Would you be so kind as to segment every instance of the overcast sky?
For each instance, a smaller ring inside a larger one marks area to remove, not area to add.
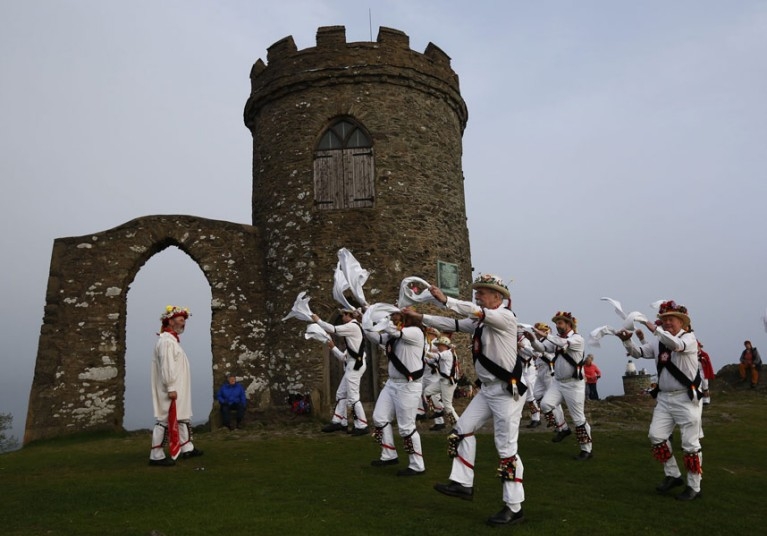
[[[0,198],[2,269],[0,300],[0,411],[14,414],[14,436],[22,437],[37,350],[53,239],[100,232],[145,215],[178,213],[250,224],[252,138],[242,121],[251,65],[275,42],[291,34],[300,49],[314,46],[317,27],[344,24],[348,41],[370,41],[381,25],[404,31],[419,53],[432,41],[451,57],[469,112],[463,159],[473,267],[511,279],[515,310],[522,322],[548,321],[558,309],[573,311],[582,333],[619,320],[602,296],[619,299],[627,310],[654,314],[650,302],[669,297],[689,307],[696,334],[705,344],[717,369],[738,359],[745,338],[759,347],[766,338],[761,318],[767,305],[764,207],[767,200],[767,2],[703,0],[595,1],[283,1],[79,1],[1,0],[0,7],[0,176],[5,192]],[[148,394],[149,362],[161,309],[168,303],[191,306],[193,314],[182,342],[195,363],[194,419],[204,419],[210,407],[210,292],[200,269],[179,250],[165,250],[141,269],[128,294],[127,428],[149,428],[153,422]],[[618,339],[610,338],[592,350],[603,373],[600,395],[621,394],[626,358]]]

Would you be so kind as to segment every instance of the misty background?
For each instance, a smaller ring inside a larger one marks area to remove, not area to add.
[[[252,64],[275,42],[291,34],[299,49],[313,47],[318,26],[345,25],[348,42],[375,40],[381,25],[406,32],[413,49],[422,53],[431,41],[451,56],[469,112],[462,156],[474,272],[492,272],[511,280],[514,309],[522,322],[548,321],[556,310],[572,311],[584,336],[599,325],[620,323],[604,296],[620,300],[627,311],[639,310],[654,316],[650,302],[668,297],[689,307],[693,325],[717,369],[737,361],[746,338],[759,347],[765,338],[764,223],[767,116],[767,3],[762,1],[650,0],[642,3],[599,1],[329,1],[192,1],[4,0],[0,5],[0,178],[5,189],[0,202],[2,266],[0,312],[0,412],[14,415],[13,434],[21,441],[36,358],[53,239],[93,234],[149,214],[185,214],[244,223],[250,221],[252,139],[242,120]],[[210,346],[210,291],[201,270],[184,254],[172,247],[149,260],[128,290],[125,428],[149,428],[153,423],[149,386],[149,364],[161,313],[166,304],[189,306],[193,315],[181,340],[193,364],[195,421],[207,419],[214,388],[224,380],[212,376]],[[627,359],[617,338],[590,349],[603,373],[599,395],[623,394],[621,379]],[[440,199],[419,200],[438,207]]]

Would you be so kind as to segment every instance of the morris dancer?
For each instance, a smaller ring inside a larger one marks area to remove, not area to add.
[[[393,313],[390,318],[396,327],[388,328],[384,333],[365,332],[367,338],[373,342],[384,345],[388,359],[388,378],[376,402],[373,413],[374,438],[381,446],[380,458],[371,462],[372,466],[383,466],[399,464],[391,423],[396,418],[399,434],[404,440],[405,450],[409,456],[409,464],[407,468],[397,472],[397,476],[414,476],[423,474],[425,469],[420,436],[416,427],[416,414],[422,392],[421,379],[423,375],[423,359],[425,338],[422,330],[401,313]]]
[[[489,419],[493,418],[495,443],[500,459],[498,474],[502,483],[504,508],[486,520],[489,525],[510,525],[524,521],[522,506],[524,498],[522,461],[517,452],[519,425],[524,403],[525,384],[521,381],[522,365],[517,359],[517,319],[511,308],[509,289],[499,277],[489,274],[479,276],[472,284],[475,302],[463,301],[448,297],[436,286],[429,287],[431,294],[447,308],[467,317],[461,320],[445,317],[420,314],[409,310],[407,315],[443,331],[473,333],[473,353],[476,373],[482,387],[473,398],[448,437],[448,453],[454,459],[448,484],[437,483],[434,487],[439,493],[472,501],[476,448],[475,432]],[[508,305],[504,307],[504,300],[508,300]]]
[[[677,500],[690,501],[701,497],[702,461],[700,438],[701,428],[700,393],[699,388],[701,380],[698,359],[698,343],[691,327],[687,308],[672,301],[661,303],[658,315],[662,328],[648,321],[644,323],[657,339],[637,348],[631,340],[631,332],[623,330],[616,333],[630,355],[636,358],[656,359],[658,383],[653,393],[656,401],[648,436],[652,445],[653,456],[664,465],[665,479],[655,488],[660,494],[685,484],[672,451],[670,438],[676,425],[680,427],[684,464],[687,470],[685,491],[675,496]]]
[[[576,427],[576,435],[581,451],[573,458],[579,461],[584,461],[593,457],[592,451],[593,445],[590,433],[591,429],[586,419],[584,411],[585,393],[585,383],[582,372],[585,343],[583,337],[576,333],[577,319],[569,312],[560,312],[555,314],[552,320],[556,325],[558,335],[536,331],[537,335],[542,338],[542,342],[526,331],[525,335],[537,351],[554,353],[554,378],[541,402],[541,408],[544,413],[553,412],[555,407],[565,401],[571,418]],[[558,429],[553,441],[559,442],[572,433],[564,421],[556,424]]]
[[[457,359],[454,352],[451,340],[443,334],[435,340],[436,351],[426,352],[425,362],[428,366],[432,366],[436,368],[440,377],[436,382],[432,382],[424,391],[424,396],[434,399],[434,395],[439,395],[443,408],[443,413],[452,426],[457,422],[458,416],[453,407],[452,402],[457,380],[456,373]],[[441,430],[446,427],[443,421],[441,424],[436,423],[429,430]]]
[[[346,348],[343,352],[336,347],[335,343],[331,340],[328,344],[334,356],[344,364],[344,373],[336,392],[336,407],[330,423],[321,429],[327,433],[341,430],[348,431],[347,411],[351,410],[354,424],[353,429],[348,432],[352,435],[357,436],[367,435],[369,431],[367,418],[360,397],[360,387],[361,379],[366,370],[365,347],[362,328],[357,318],[359,313],[355,310],[349,309],[340,309],[341,325],[333,325],[320,319],[316,314],[312,314],[312,320],[320,326],[326,333],[342,337]]]
[[[163,446],[169,441],[168,419],[171,401],[175,400],[180,446],[180,457],[185,458],[200,456],[204,453],[195,448],[192,442],[191,420],[192,412],[190,363],[180,344],[180,335],[184,333],[186,320],[190,316],[188,309],[175,306],[167,306],[161,317],[161,331],[155,346],[151,374],[154,414],[156,421],[153,431],[149,465],[156,466],[174,466],[177,454],[166,457]]]
[[[536,357],[537,375],[534,391],[534,396],[539,408],[546,391],[552,382],[554,375],[554,354],[547,352],[532,351]],[[557,404],[552,412],[544,414],[547,422],[547,428],[556,428],[557,423],[565,423],[565,420],[561,404]],[[538,322],[533,326],[544,336],[539,336],[539,340],[543,341],[550,331],[550,327],[546,323]],[[528,425],[528,427],[535,427],[535,425]]]

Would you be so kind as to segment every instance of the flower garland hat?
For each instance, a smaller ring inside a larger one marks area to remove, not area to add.
[[[165,309],[160,318],[163,324],[163,325],[167,325],[169,321],[173,318],[181,316],[185,318],[191,316],[188,308],[184,308],[177,306],[172,305],[168,305]]]
[[[570,324],[573,330],[575,330],[577,326],[577,318],[573,316],[571,312],[559,311],[552,317],[551,321],[556,323],[558,320],[562,320]]]
[[[510,298],[510,293],[508,287],[500,277],[492,274],[480,274],[474,281],[471,287],[472,289],[481,288],[489,288],[498,292],[506,299]]]
[[[681,319],[685,329],[689,329],[691,321],[686,307],[682,305],[678,305],[672,300],[661,303],[657,317],[661,320],[666,317],[675,316]]]

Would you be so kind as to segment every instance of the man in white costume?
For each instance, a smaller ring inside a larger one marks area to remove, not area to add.
[[[591,429],[584,412],[585,396],[585,382],[582,372],[584,358],[585,342],[582,336],[577,333],[577,319],[569,312],[558,311],[552,319],[557,328],[557,335],[536,330],[535,333],[540,339],[529,333],[524,333],[536,351],[554,353],[554,377],[541,402],[541,410],[545,413],[553,412],[556,407],[565,401],[571,418],[576,428],[576,435],[581,451],[573,458],[579,461],[590,460],[593,456],[592,451],[593,445],[590,433]],[[564,421],[557,423],[557,432],[552,441],[559,442],[572,433]]]
[[[458,416],[452,404],[453,397],[456,386],[456,358],[451,340],[443,334],[434,341],[435,351],[427,351],[425,359],[426,365],[434,367],[437,371],[439,379],[431,383],[424,391],[424,396],[434,399],[434,395],[439,395],[442,405],[443,419],[447,418],[452,426],[457,422]],[[429,429],[434,430],[441,430],[445,428],[444,422],[438,424],[435,418],[435,425]]]
[[[366,331],[366,336],[373,342],[385,346],[388,360],[388,378],[379,395],[373,410],[374,438],[381,446],[380,458],[371,462],[372,466],[385,466],[399,464],[391,423],[396,418],[399,434],[403,439],[409,458],[408,468],[396,472],[398,476],[416,476],[425,473],[425,467],[420,436],[416,427],[416,415],[422,392],[421,378],[424,372],[423,357],[425,349],[425,337],[422,329],[400,313],[393,313],[391,317],[393,325],[380,333]]]
[[[195,448],[192,442],[191,420],[192,412],[190,363],[180,344],[180,335],[184,333],[186,320],[189,316],[188,309],[175,306],[167,306],[161,317],[162,327],[155,347],[151,374],[154,414],[156,422],[153,430],[149,464],[155,466],[171,466],[175,464],[175,456],[166,457],[163,446],[169,441],[169,412],[171,401],[175,400],[181,458],[201,456],[204,452]]]
[[[334,356],[344,364],[344,373],[336,392],[336,400],[337,404],[330,424],[323,427],[322,432],[348,431],[347,409],[352,411],[354,426],[349,433],[355,436],[367,435],[369,431],[367,418],[360,399],[360,387],[361,379],[366,369],[365,348],[362,328],[357,318],[357,311],[349,309],[340,309],[342,325],[333,325],[320,319],[315,313],[311,318],[327,333],[343,337],[345,348],[343,352],[335,346],[334,342],[330,340],[329,345]]]
[[[524,381],[527,387],[526,396],[526,403],[528,411],[530,414],[530,423],[525,427],[530,428],[535,428],[541,425],[541,412],[538,402],[535,397],[535,393],[538,375],[537,368],[537,353],[533,351],[530,343],[521,332],[518,335],[518,358],[522,361]]]
[[[616,334],[622,341],[629,354],[636,358],[656,359],[658,382],[652,393],[656,400],[648,436],[652,445],[653,457],[664,465],[665,478],[655,489],[660,493],[664,493],[674,488],[685,484],[673,453],[669,439],[675,426],[679,425],[686,472],[686,488],[675,498],[684,502],[701,498],[702,456],[700,440],[701,432],[701,394],[699,389],[701,380],[698,359],[698,343],[691,327],[687,308],[672,301],[665,301],[660,306],[658,316],[662,326],[657,326],[649,321],[644,323],[657,339],[637,347],[632,343],[630,331],[621,331]]]
[[[467,318],[461,319],[419,314],[413,311],[405,313],[428,326],[432,326],[444,331],[473,333],[473,353],[475,368],[481,387],[461,416],[448,437],[448,451],[453,460],[448,484],[437,483],[434,487],[441,494],[472,501],[476,448],[475,432],[492,417],[494,426],[494,441],[500,460],[498,474],[502,482],[503,508],[486,520],[489,525],[512,525],[524,521],[522,506],[524,500],[523,465],[517,451],[520,420],[525,401],[525,384],[521,381],[522,367],[517,358],[517,319],[511,308],[510,292],[501,278],[490,274],[483,274],[473,282],[474,302],[458,300],[447,296],[436,286],[429,288],[432,295],[447,308]]]
[[[423,392],[417,413],[416,420],[427,420],[430,406],[432,407],[434,423],[429,429],[433,431],[438,431],[446,428],[444,417],[444,405],[441,396],[441,391],[439,385],[440,376],[438,368],[435,363],[430,363],[427,358],[428,354],[438,352],[436,345],[436,341],[442,334],[434,328],[427,328],[425,332],[426,344],[425,342],[424,374],[421,380]]]
[[[553,353],[545,352],[540,352],[533,350],[533,352],[536,357],[537,377],[534,389],[534,397],[539,407],[545,393],[552,382],[554,375]],[[546,419],[548,428],[556,428],[556,424],[565,422],[564,416],[561,404],[555,407],[553,411],[544,415]],[[535,329],[544,334],[539,340],[544,340],[546,335],[551,331],[549,326],[543,322],[539,322],[534,325]],[[535,427],[535,425],[531,426],[527,427]]]

